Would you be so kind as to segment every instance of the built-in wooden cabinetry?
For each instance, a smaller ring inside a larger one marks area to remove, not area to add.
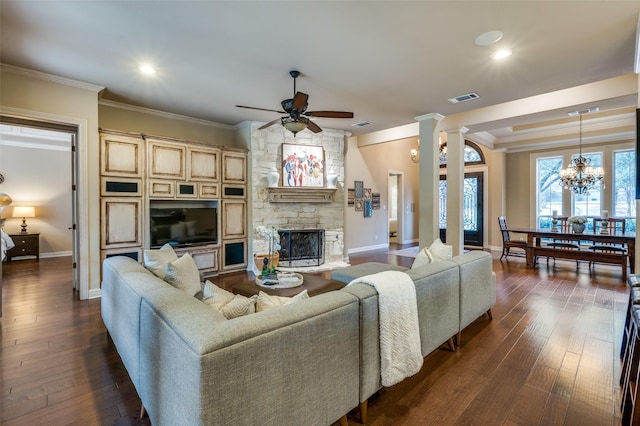
[[[101,160],[101,239],[102,259],[114,255],[128,255],[142,262],[141,252],[150,246],[150,209],[155,203],[206,202],[217,207],[218,217],[218,231],[216,243],[177,248],[176,253],[190,252],[199,268],[206,275],[241,269],[247,266],[247,207],[246,202],[247,158],[246,151],[162,137],[154,137],[102,130],[100,136]]]
[[[223,270],[234,270],[247,266],[247,203],[246,199],[247,189],[246,185],[247,175],[246,154],[241,152],[222,152],[222,192],[221,196],[222,230],[222,257],[221,261]]]

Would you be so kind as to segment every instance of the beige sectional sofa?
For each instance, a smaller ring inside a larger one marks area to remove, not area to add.
[[[490,253],[479,251],[471,251],[462,255],[411,269],[381,263],[371,262],[336,270],[332,274],[332,279],[348,283],[356,278],[389,270],[404,271],[413,279],[416,289],[422,356],[427,355],[446,342],[454,350],[453,339],[456,335],[458,346],[461,342],[461,331],[486,312],[491,319],[491,310],[496,300],[496,278],[492,268],[492,257]],[[361,420],[366,421],[367,402],[370,397],[381,388],[378,304],[378,296],[375,289],[365,284],[353,284],[341,290],[352,294],[360,299],[360,402]]]
[[[339,420],[346,425],[346,413],[358,405],[359,361],[359,300],[348,292],[336,291],[319,295],[290,305],[229,320],[197,299],[159,279],[135,261],[126,257],[112,257],[105,260],[103,267],[102,317],[153,425],[329,425]]]
[[[196,298],[168,284],[128,257],[113,257],[105,260],[103,267],[102,317],[153,425],[299,425],[329,425],[339,420],[346,425],[346,413],[360,404],[362,420],[366,421],[367,399],[381,388],[378,295],[373,287],[363,284],[355,284],[286,306],[229,320]],[[379,263],[367,263],[333,271],[332,278],[346,283],[358,277],[388,270],[404,270],[415,282],[422,356],[426,356],[447,341],[454,351],[453,338],[464,328],[493,307],[496,296],[491,254],[478,251],[411,269]]]

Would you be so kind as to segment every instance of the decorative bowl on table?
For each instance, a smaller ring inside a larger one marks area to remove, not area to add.
[[[281,289],[292,288],[300,286],[303,284],[303,277],[300,273],[286,272],[276,272],[278,273],[266,275],[265,277],[261,276],[257,276],[255,281],[257,285],[262,287],[274,289]]]

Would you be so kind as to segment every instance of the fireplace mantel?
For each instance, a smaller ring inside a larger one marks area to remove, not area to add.
[[[268,195],[268,201],[272,203],[282,202],[291,203],[329,203],[333,201],[333,195],[337,188],[296,187],[267,187]]]

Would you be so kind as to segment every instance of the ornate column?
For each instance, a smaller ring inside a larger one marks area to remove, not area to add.
[[[446,131],[447,135],[447,214],[446,239],[447,245],[453,246],[453,256],[461,254],[464,248],[464,238],[463,213],[464,207],[463,203],[464,183],[464,146],[465,148],[464,135],[468,129],[464,127],[459,128]]]
[[[439,215],[438,201],[439,175],[439,131],[437,127],[444,116],[436,113],[432,113],[414,117],[419,123],[419,138],[420,142],[419,151],[420,156],[419,163],[419,247],[429,246],[439,235],[439,223],[438,219]]]

